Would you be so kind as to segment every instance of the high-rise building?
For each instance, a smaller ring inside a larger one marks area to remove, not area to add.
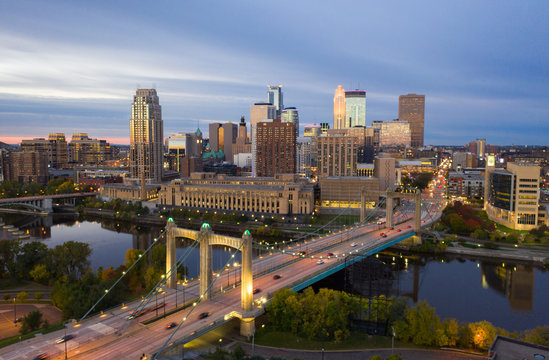
[[[303,176],[310,176],[312,172],[311,166],[312,168],[313,143],[311,137],[303,136],[305,137],[298,137],[296,142],[297,166],[297,173]]]
[[[167,140],[168,147],[166,157],[168,164],[168,168],[173,171],[182,172],[182,165],[183,157],[189,158],[194,157],[199,157],[201,154],[202,142],[197,133],[185,133],[181,132],[170,136]]]
[[[48,158],[47,153],[36,151],[27,151],[13,152],[1,152],[2,158],[1,163],[3,164],[3,168],[2,168],[4,180],[14,180],[25,184],[32,183],[38,183],[45,184],[48,180]]]
[[[494,168],[494,156],[489,156],[486,163],[486,168],[487,182],[485,182],[485,209],[489,219],[510,228],[518,230],[530,230],[542,224],[542,222],[539,216],[539,212],[546,211],[539,208],[540,166],[532,163],[507,163],[507,169]]]
[[[479,159],[483,159],[485,157],[486,149],[486,139],[476,139],[476,150],[477,150],[476,154]]]
[[[225,161],[232,162],[233,160],[233,152],[232,147],[237,137],[238,133],[238,129],[237,125],[231,122],[226,123],[213,123],[209,124],[209,134],[210,144],[211,150],[215,152],[222,151],[225,156]]]
[[[71,164],[89,165],[94,164],[101,164],[105,161],[112,159],[111,145],[104,140],[89,138],[87,133],[73,133],[69,147],[69,159]]]
[[[21,150],[24,152],[38,152],[45,155],[48,161],[48,166],[52,168],[59,169],[66,168],[68,161],[68,148],[64,133],[50,133],[48,139],[41,138],[37,138],[30,140],[22,140],[21,145]]]
[[[383,147],[407,147],[411,145],[411,135],[410,124],[406,121],[396,120],[391,121],[377,121],[373,122],[373,127],[379,130],[379,137],[378,146]]]
[[[356,176],[358,137],[336,134],[329,134],[327,135],[322,135],[318,137],[318,166],[317,173],[320,177],[343,176]]]
[[[315,125],[309,125],[304,127],[304,137],[311,137],[311,155],[310,153],[311,161],[311,172],[316,174],[318,163],[318,137],[322,134],[322,130],[321,125]]]
[[[384,153],[380,153],[374,160],[374,177],[379,180],[379,191],[386,191],[388,188],[395,189],[396,179],[397,181],[395,166],[396,168],[396,159]]]
[[[340,129],[345,127],[344,123],[346,115],[345,91],[341,85],[339,85],[335,91],[334,98],[333,103],[334,101],[333,112],[333,125],[334,129]]]
[[[251,153],[251,142],[248,136],[247,132],[247,128],[244,116],[242,116],[238,128],[238,135],[233,144],[233,159],[237,155],[241,153]],[[235,160],[232,162],[236,164]]]
[[[268,85],[269,88],[267,96],[267,102],[273,105],[276,109],[277,115],[280,116],[283,109],[284,109],[283,100],[282,85]]]
[[[252,175],[256,177],[257,154],[257,150],[256,127],[257,123],[266,120],[271,120],[276,118],[276,108],[270,103],[256,103],[250,107],[250,114],[251,136],[252,160]]]
[[[366,92],[362,90],[349,90],[345,92],[345,116],[344,127],[366,126]]]
[[[425,95],[409,94],[399,96],[399,120],[406,121],[410,124],[411,138],[411,147],[420,147],[424,146],[424,124],[425,102]]]
[[[262,177],[272,177],[278,174],[282,174],[289,173],[294,174],[296,169],[295,156],[296,147],[295,124],[291,123],[283,123],[280,119],[261,121],[256,124],[257,128],[257,146],[256,169],[256,175]]]
[[[160,182],[163,174],[163,123],[159,98],[155,89],[137,89],[131,108],[130,131],[130,177],[136,179],[144,178],[150,182]]]
[[[288,107],[283,110],[282,109],[281,117],[281,121],[284,122],[288,122],[296,124],[295,129],[296,127],[296,137],[300,136],[299,135],[299,118],[298,109],[295,107]]]

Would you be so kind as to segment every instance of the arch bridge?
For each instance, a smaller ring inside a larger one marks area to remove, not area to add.
[[[213,233],[209,225],[204,223],[199,231],[182,228],[177,227],[172,219],[167,223],[166,230],[166,273],[172,273],[166,283],[169,288],[175,289],[177,284],[176,261],[176,237],[182,237],[198,241],[200,241],[200,271],[199,275],[200,287],[200,293],[206,299],[212,298],[212,292],[210,285],[213,279],[212,256],[212,246],[219,245],[230,247],[241,251],[242,259],[241,292],[241,313],[237,315],[241,320],[241,334],[248,337],[254,333],[255,329],[255,317],[252,313],[253,307],[253,282],[252,259],[252,236],[247,229],[241,238],[232,237]]]

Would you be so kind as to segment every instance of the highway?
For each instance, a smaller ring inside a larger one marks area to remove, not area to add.
[[[195,307],[191,306],[147,325],[142,323],[147,320],[174,309],[185,301],[189,302],[199,298],[199,284],[197,280],[178,286],[178,291],[167,289],[149,302],[148,309],[164,302],[166,306],[148,313],[132,321],[128,328],[121,334],[116,334],[124,325],[130,312],[136,307],[137,303],[119,307],[85,320],[80,324],[68,324],[65,332],[74,336],[72,340],[57,345],[56,340],[65,334],[64,329],[0,349],[0,359],[11,360],[21,360],[32,359],[37,355],[43,353],[49,354],[51,359],[65,359],[65,345],[70,359],[139,359],[141,355],[151,353],[161,348],[174,329],[165,329],[166,325],[172,322],[179,323],[182,319],[186,318],[174,337],[174,340],[193,333],[211,324],[223,322],[225,315],[240,310],[240,287],[234,284],[235,278],[238,282],[233,265],[231,272],[224,271],[220,273],[212,289],[216,295],[210,300],[202,301]],[[271,297],[276,290],[294,286],[306,279],[323,272],[345,261],[345,257],[351,253],[363,253],[381,246],[413,231],[413,221],[407,220],[390,230],[376,224],[366,224],[323,236],[291,247],[284,248],[285,253],[274,251],[270,254],[255,259],[253,264],[254,278],[254,288],[261,290],[254,296],[254,300]],[[436,194],[429,192],[424,193],[423,199],[426,210],[422,210],[422,222],[428,226],[440,213],[440,192],[434,187]],[[208,317],[199,320],[199,313],[210,312]],[[304,257],[298,255],[298,251],[307,251]],[[316,264],[321,255],[324,263]],[[274,274],[281,276],[278,280],[273,279]],[[327,252],[335,254],[327,258]],[[385,232],[386,238],[380,235]],[[394,219],[398,219],[397,212]]]

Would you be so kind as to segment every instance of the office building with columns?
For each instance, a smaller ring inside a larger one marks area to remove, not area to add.
[[[357,155],[358,141],[357,137],[340,134],[327,134],[318,137],[318,163],[317,174],[319,177],[348,176],[356,176]]]
[[[248,213],[260,213],[284,215],[292,215],[311,214],[314,210],[314,193],[313,186],[304,182],[299,182],[294,174],[284,174],[269,178],[259,177],[252,178],[234,177],[221,174],[216,175],[212,173],[193,173],[190,178],[174,180],[169,184],[162,185],[159,196],[159,205],[166,207],[183,207],[187,208],[228,211]]]
[[[341,85],[338,85],[335,91],[333,102],[333,129],[340,129],[345,128],[346,108],[346,104],[345,91]]]
[[[296,170],[296,135],[294,123],[283,123],[280,119],[262,121],[256,124],[257,130],[256,138],[257,142],[256,149],[256,176],[271,177],[280,174],[289,173],[293,174]]]

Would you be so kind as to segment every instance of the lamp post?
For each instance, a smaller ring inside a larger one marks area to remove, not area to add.
[[[17,322],[16,321],[16,299],[14,296],[13,300],[14,308],[14,324],[16,327]]]
[[[393,325],[391,328],[392,330],[392,354],[394,354],[394,341],[395,333]]]

